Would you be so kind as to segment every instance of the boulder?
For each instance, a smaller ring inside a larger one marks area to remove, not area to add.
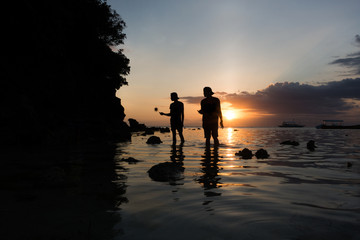
[[[253,155],[251,150],[247,149],[249,148],[244,148],[241,152],[241,150],[237,153],[235,153],[235,155],[240,156],[244,159],[251,159]]]
[[[261,159],[268,158],[270,156],[266,150],[264,149],[259,149],[255,154],[256,158]]]
[[[149,177],[155,181],[160,181],[162,182],[179,180],[183,178],[184,167],[180,164],[175,163],[171,162],[166,162],[155,165],[148,170]]]
[[[314,151],[316,147],[317,149],[317,146],[315,146],[315,141],[311,140],[309,142],[308,140],[307,147],[310,151]]]
[[[162,143],[161,139],[159,137],[155,136],[151,136],[147,141],[146,143],[149,144],[158,144]]]

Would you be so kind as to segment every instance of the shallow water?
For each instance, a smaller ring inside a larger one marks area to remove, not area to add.
[[[319,130],[315,129],[243,128],[236,129],[228,128],[219,131],[221,145],[217,148],[205,149],[202,130],[186,129],[184,133],[186,140],[184,146],[171,147],[171,134],[156,133],[164,142],[159,145],[146,145],[147,136],[134,136],[131,143],[122,143],[117,145],[119,155],[115,156],[116,162],[127,169],[118,172],[127,176],[126,180],[122,180],[127,186],[125,195],[128,200],[126,204],[121,204],[117,212],[121,219],[114,228],[122,231],[113,239],[300,239],[360,239],[360,133],[355,130]],[[181,161],[185,169],[183,179],[169,182],[157,182],[150,179],[147,172],[153,165],[169,161]],[[267,159],[242,159],[234,154],[246,147],[254,152],[263,147],[271,156]],[[136,164],[123,163],[119,159],[131,157],[142,161]],[[300,142],[299,146],[279,145],[284,140],[294,140]],[[314,151],[309,151],[305,144],[310,140],[314,140],[317,147]]]
[[[291,239],[295,240],[320,239],[360,239],[360,130],[322,130],[306,128],[291,129],[273,128],[226,128],[219,131],[221,146],[205,148],[202,129],[185,129],[186,143],[182,146],[171,147],[171,133],[155,133],[164,143],[157,145],[145,144],[149,136],[134,134],[131,142],[112,145],[102,145],[63,147],[59,146],[54,149],[26,149],[1,152],[0,171],[0,219],[3,224],[0,233],[1,239],[122,239],[175,239]],[[153,165],[172,161],[183,164],[184,172],[180,179],[166,182],[158,182],[151,179],[147,172]],[[244,148],[255,151],[261,148],[266,149],[271,156],[267,159],[244,159],[234,154]],[[313,139],[317,147],[314,152],[307,149],[306,142]],[[300,142],[299,146],[279,145],[288,139]],[[129,163],[122,160],[131,157],[141,161],[137,163]]]

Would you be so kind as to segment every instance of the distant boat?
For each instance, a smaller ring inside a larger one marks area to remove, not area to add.
[[[297,128],[304,127],[304,125],[297,124],[296,122],[292,121],[285,121],[280,125],[278,126],[281,127],[288,128],[292,128],[296,127]]]
[[[360,125],[352,125],[346,126],[342,125],[344,121],[342,120],[323,120],[322,124],[318,125],[316,128],[321,129],[360,129]]]

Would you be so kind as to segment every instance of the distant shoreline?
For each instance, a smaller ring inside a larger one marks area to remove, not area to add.
[[[226,127],[225,125],[224,129],[227,128],[231,128],[238,129],[242,128],[246,129],[251,128],[262,128],[264,129],[273,128],[281,130],[298,129],[316,129],[316,126],[310,127],[309,127],[293,128],[290,127],[290,128],[274,126],[273,127],[259,126],[251,126],[253,127],[247,126]],[[185,126],[184,129],[196,129],[201,128],[198,130],[202,130],[202,126]],[[323,128],[326,129],[360,129],[358,128],[346,128],[346,126],[342,127],[344,128]],[[169,127],[171,126],[152,126],[148,128],[160,128]],[[221,129],[220,127],[219,129]],[[320,128],[319,130],[321,130]]]

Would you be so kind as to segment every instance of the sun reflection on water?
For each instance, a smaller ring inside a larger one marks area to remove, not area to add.
[[[233,128],[227,128],[227,139],[230,143],[231,142],[233,135],[233,130],[234,132]]]

